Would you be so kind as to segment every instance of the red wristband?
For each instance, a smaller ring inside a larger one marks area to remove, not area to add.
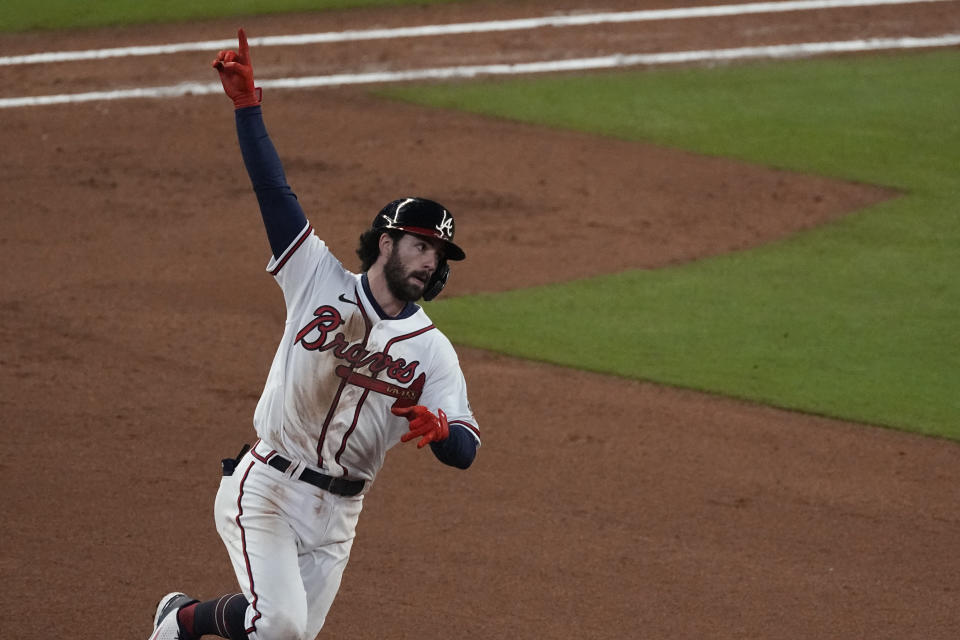
[[[253,93],[246,93],[235,97],[233,101],[236,109],[261,105],[262,100],[262,89],[256,86]]]

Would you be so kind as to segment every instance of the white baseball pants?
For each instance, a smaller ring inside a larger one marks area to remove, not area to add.
[[[283,473],[261,461],[273,448],[261,442],[242,458],[233,475],[222,478],[215,505],[216,526],[228,552],[240,586],[249,603],[245,623],[250,640],[313,640],[320,631],[337,592],[349,557],[362,504],[362,496],[340,497],[292,477],[301,467],[294,463]]]

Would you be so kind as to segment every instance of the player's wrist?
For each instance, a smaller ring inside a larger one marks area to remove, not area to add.
[[[239,109],[261,105],[262,101],[262,90],[260,87],[256,87],[252,92],[246,92],[232,97],[235,109]]]

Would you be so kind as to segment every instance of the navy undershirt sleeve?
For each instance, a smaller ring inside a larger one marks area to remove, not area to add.
[[[306,218],[295,194],[287,183],[281,161],[268,135],[263,120],[261,106],[255,106],[234,110],[239,144],[246,168],[259,203],[261,214],[273,255],[278,259],[306,225]]]
[[[430,446],[436,458],[445,464],[462,469],[467,469],[475,459],[477,450],[477,444],[474,437],[467,428],[459,425],[451,425],[449,431],[449,437],[441,442],[431,442]]]

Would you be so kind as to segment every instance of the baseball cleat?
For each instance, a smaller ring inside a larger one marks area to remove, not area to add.
[[[180,592],[172,592],[163,597],[158,604],[154,620],[153,632],[148,640],[183,640],[177,618],[177,612],[183,607],[197,601]]]

